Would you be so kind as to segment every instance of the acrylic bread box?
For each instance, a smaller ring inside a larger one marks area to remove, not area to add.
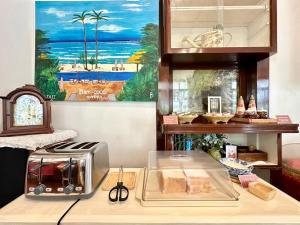
[[[234,189],[227,170],[219,163],[203,152],[160,151],[149,152],[148,166],[140,175],[138,184],[136,197],[140,200],[143,206],[228,206],[237,206],[239,194]]]

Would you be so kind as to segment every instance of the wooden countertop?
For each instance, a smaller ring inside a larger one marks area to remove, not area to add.
[[[112,224],[214,224],[286,224],[300,224],[300,203],[282,192],[278,190],[276,197],[272,201],[266,202],[254,196],[242,188],[238,185],[234,184],[235,189],[241,194],[238,207],[142,207],[139,202],[135,199],[135,192],[131,191],[128,201],[121,204],[111,204],[108,200],[108,192],[104,192],[99,187],[92,198],[79,201],[64,218],[61,224],[65,225]],[[26,199],[23,195],[14,201],[0,210],[0,225],[13,224],[31,225],[32,224],[56,224],[60,217],[74,201],[50,200],[52,201]],[[125,169],[125,171],[140,171],[140,169]]]

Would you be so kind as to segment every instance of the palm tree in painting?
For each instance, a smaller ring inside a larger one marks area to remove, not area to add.
[[[83,27],[84,39],[84,51],[85,63],[85,67],[86,71],[88,69],[87,66],[87,56],[88,58],[87,53],[87,43],[86,32],[87,34],[86,29],[86,20],[90,14],[86,12],[88,11],[84,11],[80,14],[74,14],[73,17],[73,21],[72,21],[73,23],[78,22],[82,23]]]
[[[93,15],[92,13],[90,19],[96,21],[95,39],[96,45],[96,63],[95,67],[97,70],[98,66],[98,29],[99,21],[103,20],[107,20],[108,17],[103,15],[102,16],[103,11],[98,12],[94,10],[93,11]]]

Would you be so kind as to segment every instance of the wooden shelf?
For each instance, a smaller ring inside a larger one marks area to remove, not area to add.
[[[263,165],[255,165],[254,168],[259,169],[268,169],[277,170],[282,168],[282,167],[276,164],[269,163],[271,164]]]
[[[255,48],[249,47],[244,48],[174,48],[169,50],[169,52],[164,54],[164,58],[175,65],[180,64],[189,64],[206,63],[206,64],[210,63],[214,63],[237,64],[252,61],[256,62],[267,58],[270,56],[271,48],[267,47]]]
[[[163,134],[205,134],[214,133],[218,134],[229,133],[246,133],[244,134],[251,133],[299,133],[299,124],[252,124],[232,123],[227,124],[190,124],[168,125],[162,125],[162,129]]]

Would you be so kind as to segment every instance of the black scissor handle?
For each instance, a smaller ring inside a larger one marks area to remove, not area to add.
[[[116,186],[112,188],[109,193],[109,200],[112,202],[117,202],[118,200],[118,196],[119,188]],[[112,196],[115,191],[116,193],[116,195],[114,196]]]
[[[109,200],[113,202],[121,201],[125,201],[127,200],[129,195],[129,191],[127,187],[123,186],[123,182],[119,182],[118,181],[117,186],[116,186],[111,189],[109,193]],[[113,196],[113,193],[116,192],[115,196]],[[125,195],[123,198],[123,194],[125,191]]]
[[[127,200],[129,195],[129,191],[128,188],[122,185],[120,188],[119,197],[119,201],[126,201]],[[125,191],[125,195],[126,196],[122,197],[122,193],[124,193]]]

